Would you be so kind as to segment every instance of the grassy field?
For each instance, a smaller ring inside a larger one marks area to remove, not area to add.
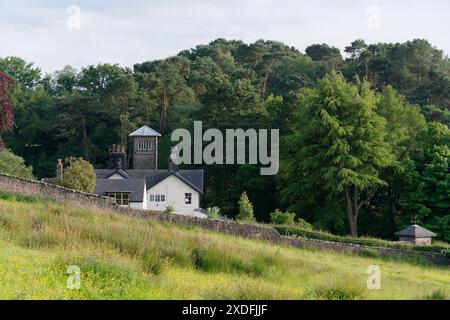
[[[414,264],[403,261],[384,260],[326,251],[275,246],[266,242],[237,238],[190,227],[161,224],[99,211],[71,208],[65,205],[42,200],[22,197],[17,198],[3,194],[0,199],[0,299],[446,299],[450,298],[450,268]],[[367,290],[367,268],[371,265],[378,265],[381,269],[381,290]],[[68,265],[80,266],[81,290],[67,289]]]

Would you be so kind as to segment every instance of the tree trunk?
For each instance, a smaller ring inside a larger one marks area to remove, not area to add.
[[[350,187],[346,187],[345,189],[346,205],[346,209],[348,220],[350,231],[352,237],[358,237],[357,226],[358,213],[360,206],[358,203],[357,194],[357,189],[355,186],[354,191],[354,195],[352,200],[352,197]]]
[[[82,125],[83,143],[84,152],[86,161],[89,161],[89,157],[88,142],[88,138],[86,124],[86,117],[83,115],[81,118]]]
[[[162,107],[160,121],[160,133],[163,134],[165,130],[165,125],[168,111],[169,105],[169,98],[167,97],[165,89],[163,91]]]
[[[268,80],[269,76],[269,72],[267,72],[264,78],[262,88],[262,93],[261,97],[264,98],[265,96],[265,95],[267,88]]]

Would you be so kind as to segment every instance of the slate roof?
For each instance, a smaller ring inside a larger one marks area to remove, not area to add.
[[[400,231],[395,233],[396,236],[408,237],[417,238],[423,238],[434,237],[437,235],[436,234],[418,225],[413,225],[411,226],[406,228]]]
[[[141,180],[146,181],[147,190],[153,187],[170,176],[170,175],[174,175],[200,193],[204,193],[204,170],[182,170],[178,171],[158,170],[124,170],[105,169],[101,170],[95,170],[97,178],[97,186],[101,180],[114,181],[126,181]],[[116,180],[107,179],[116,173],[121,175],[126,179]],[[127,184],[124,182],[120,186],[127,188]]]
[[[180,171],[165,171],[159,172],[153,175],[146,177],[147,185],[147,189],[150,189],[158,184],[173,174],[175,176],[194,189],[200,193],[203,193],[204,188],[204,184],[203,177],[204,179],[204,174],[203,170],[182,170]]]
[[[102,196],[106,196],[110,193],[130,193],[131,195],[130,202],[143,202],[144,190],[146,183],[146,179],[109,179],[105,178],[103,179],[97,179],[96,186],[94,193]]]
[[[160,135],[158,132],[151,128],[147,126],[144,126],[133,132],[128,136],[133,137],[161,137],[161,133]]]

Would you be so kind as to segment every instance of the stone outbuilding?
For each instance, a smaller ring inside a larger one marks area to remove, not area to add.
[[[430,245],[432,242],[432,238],[437,236],[436,234],[416,224],[399,231],[394,234],[399,237],[399,242],[406,242],[411,243],[417,245]]]

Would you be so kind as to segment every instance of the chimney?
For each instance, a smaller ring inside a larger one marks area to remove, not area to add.
[[[56,172],[56,177],[57,179],[61,179],[62,181],[63,177],[63,168],[62,159],[58,159],[57,161]]]
[[[119,169],[126,169],[126,156],[125,147],[123,146],[117,146],[113,144],[111,149],[110,160],[110,164],[109,168],[118,170]]]

